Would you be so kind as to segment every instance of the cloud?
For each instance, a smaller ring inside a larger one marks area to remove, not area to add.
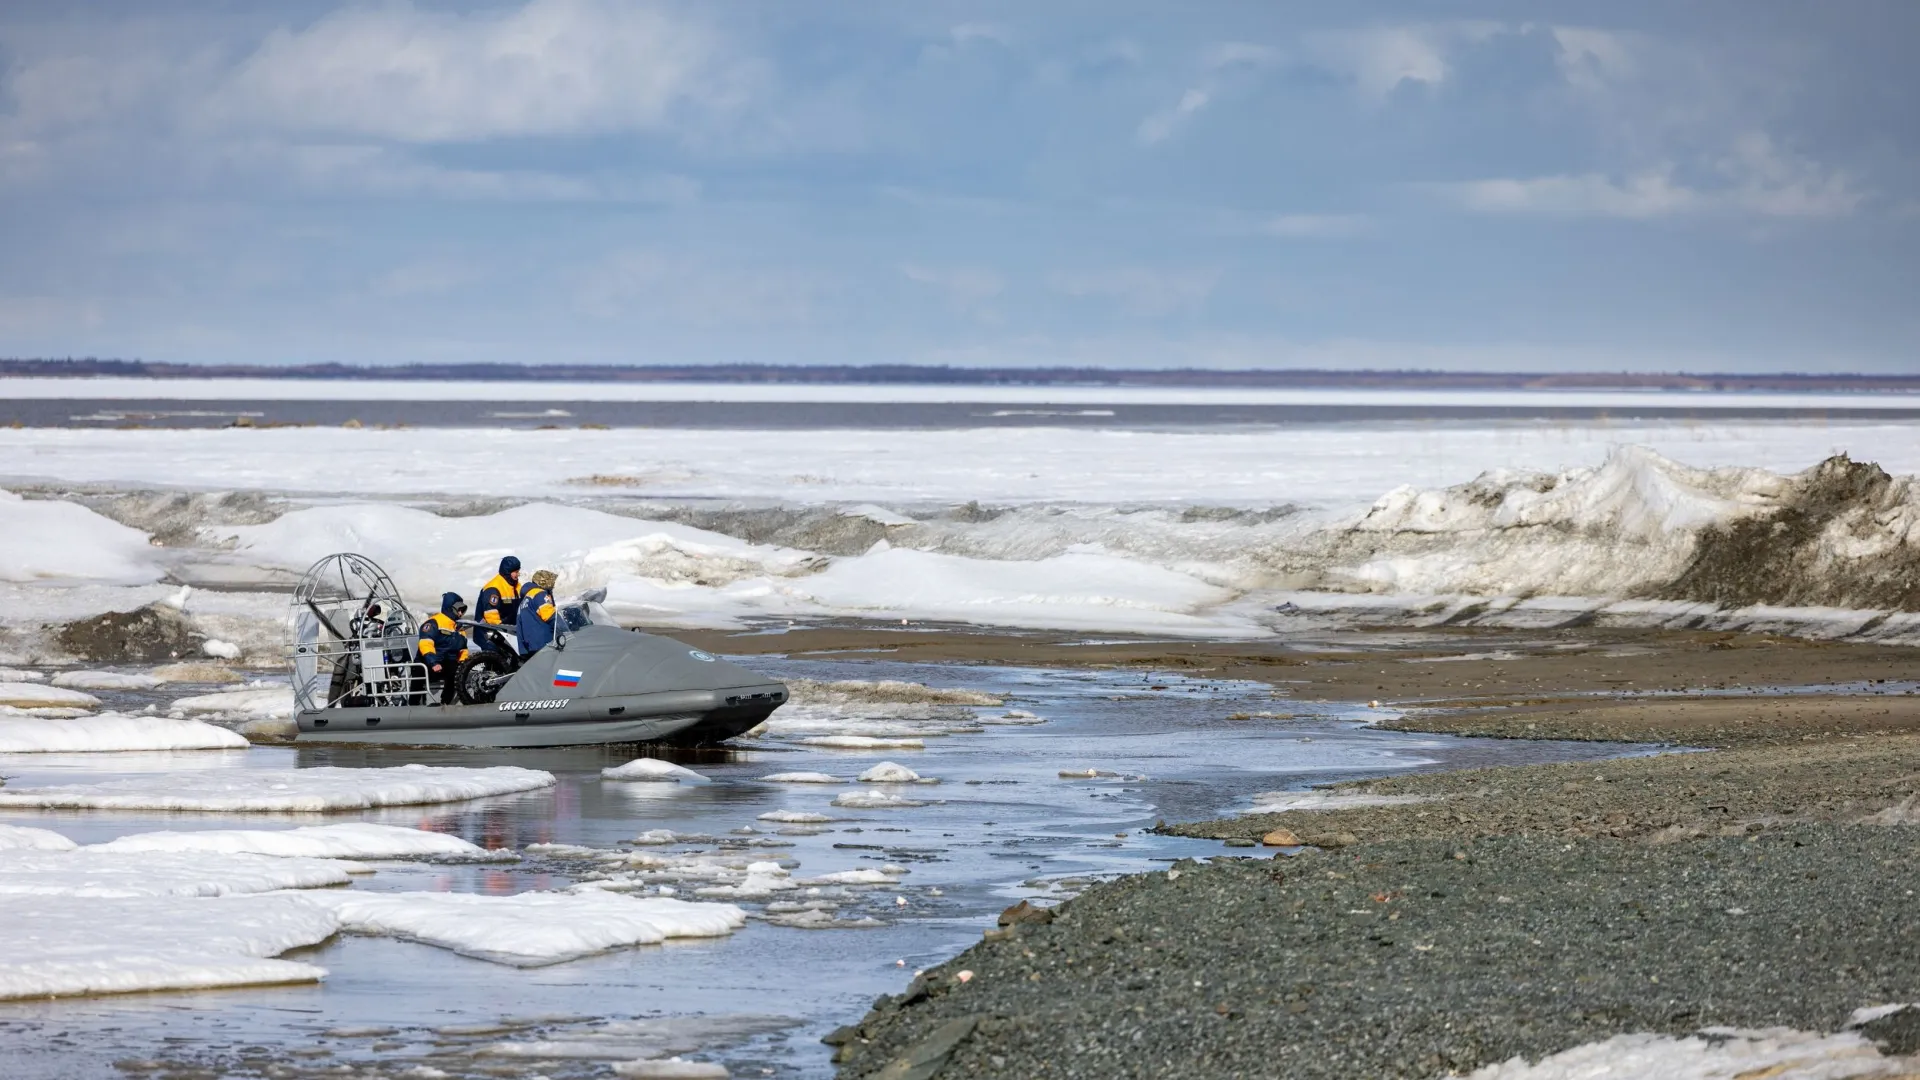
[[[588,0],[531,0],[518,8],[464,14],[419,8],[408,4],[338,10],[299,30],[276,29],[243,62],[203,109],[202,121],[215,129],[241,124],[285,132],[309,132],[407,142],[457,142],[512,137],[666,130],[684,112],[734,109],[752,94],[752,68],[732,58],[716,36],[701,25],[649,4]]]
[[[722,265],[700,257],[644,250],[610,252],[579,274],[574,294],[575,307],[586,314],[603,320],[729,329],[744,327],[793,326],[813,323],[821,301],[833,283],[820,276],[786,269]]]
[[[901,275],[916,283],[928,286],[942,292],[957,311],[982,317],[991,317],[992,313],[986,305],[1004,291],[1005,283],[997,274],[985,269],[969,267],[936,267],[911,263],[900,266]]]
[[[1137,266],[1121,266],[1092,271],[1062,272],[1050,276],[1049,284],[1055,291],[1078,298],[1099,298],[1113,301],[1130,314],[1146,317],[1161,317],[1178,313],[1199,311],[1218,283],[1220,273],[1209,270],[1181,271]]]
[[[1211,99],[1210,92],[1196,87],[1187,89],[1176,103],[1150,114],[1141,121],[1136,130],[1136,138],[1143,145],[1151,146],[1166,140],[1190,117],[1205,107]]]
[[[1846,172],[1827,168],[1803,157],[1781,151],[1766,134],[1752,133],[1735,140],[1732,149],[1713,162],[1711,182],[1691,185],[1676,180],[1676,167],[1670,163],[1622,177],[1593,173],[1486,179],[1439,186],[1441,192],[1466,209],[1480,213],[1576,217],[1650,219],[1697,213],[1739,214],[1775,218],[1827,218],[1849,216],[1866,198]]]
[[[1435,88],[1451,75],[1450,54],[1461,45],[1482,41],[1506,29],[1499,23],[1462,21],[1445,23],[1386,25],[1308,35],[1306,44],[1322,64],[1351,78],[1364,97],[1383,102],[1405,82]]]
[[[1357,235],[1369,231],[1374,223],[1370,216],[1355,214],[1285,214],[1270,219],[1259,226],[1259,231],[1272,236],[1286,238],[1333,238]]]

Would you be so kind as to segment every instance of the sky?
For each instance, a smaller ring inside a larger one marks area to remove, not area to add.
[[[1306,4],[1269,0],[977,2],[534,0],[500,4],[8,0],[0,20],[0,356],[104,356],[209,363],[902,363],[1013,366],[1920,372],[1920,5],[1904,0],[1747,0]]]

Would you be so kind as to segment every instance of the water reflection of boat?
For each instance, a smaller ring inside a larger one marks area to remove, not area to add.
[[[488,637],[473,638],[475,656],[496,657],[497,663],[462,666],[461,704],[434,705],[426,670],[414,650],[414,620],[386,573],[362,555],[337,554],[318,561],[303,577],[294,595],[289,655],[297,704],[297,742],[452,746],[531,747],[634,743],[711,744],[732,738],[759,724],[788,698],[786,685],[675,640],[618,628],[591,599],[565,605],[557,616],[555,642],[523,659],[500,653]]]

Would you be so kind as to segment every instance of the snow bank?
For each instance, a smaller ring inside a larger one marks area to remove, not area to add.
[[[787,591],[829,611],[883,618],[912,618],[1052,629],[1093,629],[1185,634],[1263,633],[1257,628],[1203,613],[1230,600],[1234,593],[1179,571],[1106,554],[1070,553],[1029,561],[985,559],[896,548],[836,561],[817,575],[795,581]]]
[[[112,898],[65,896],[56,904],[34,895],[0,895],[0,999],[38,998],[93,994],[314,982],[326,976],[325,969],[310,964],[268,959],[291,949],[319,944],[337,931],[334,915],[295,896],[250,896],[213,899],[170,897]]]
[[[78,690],[62,688],[46,683],[5,682],[0,684],[0,705],[24,709],[41,707],[93,709],[102,704],[98,698]]]
[[[343,928],[361,933],[398,937],[444,948],[479,959],[518,966],[538,966],[557,963],[616,948],[658,943],[669,938],[721,937],[745,925],[745,914],[733,905],[688,902],[664,898],[635,898],[608,892],[526,893],[510,896],[437,893],[377,893],[346,891],[311,895],[306,899],[333,912]]]
[[[617,767],[601,769],[603,779],[629,781],[647,781],[670,782],[691,781],[705,783],[708,779],[695,771],[667,761],[651,758],[638,758]]]
[[[149,852],[193,852],[248,853],[279,857],[375,860],[414,858],[430,858],[472,861],[512,858],[507,852],[490,852],[461,838],[425,830],[369,823],[346,823],[279,830],[213,830],[186,832],[166,831],[132,834],[86,848],[90,851],[108,853]]]
[[[336,861],[205,851],[108,851],[87,847],[64,851],[21,849],[0,851],[0,895],[107,897],[173,896],[178,897],[207,897],[348,884],[348,869]]]
[[[14,850],[70,851],[78,846],[75,842],[61,834],[47,830],[29,827],[0,824],[0,851]]]
[[[549,503],[528,504],[484,516],[451,518],[404,506],[364,503],[322,506],[293,511],[268,524],[218,527],[209,531],[235,545],[235,557],[264,576],[301,572],[324,555],[343,550],[361,552],[384,567],[405,596],[436,599],[449,586],[470,596],[493,573],[501,556],[515,552],[526,565],[555,569],[567,592],[605,586],[620,579],[641,579],[665,585],[697,583],[704,588],[749,578],[803,571],[814,561],[807,553],[751,544],[725,535],[670,522],[652,521]]]
[[[226,774],[154,775],[95,783],[36,788],[0,788],[0,807],[124,809],[229,812],[315,812],[451,802],[533,790],[554,785],[556,779],[548,772],[507,766],[479,768],[435,767],[416,765],[368,769],[324,767],[275,772],[238,771]]]
[[[247,748],[248,740],[235,732],[198,721],[154,716],[135,716],[109,713],[65,719],[0,719],[0,753],[110,752],[125,751],[173,751]]]
[[[82,670],[65,672],[56,675],[49,681],[55,686],[79,690],[110,690],[133,691],[149,690],[161,684],[161,680],[152,675],[133,673]]]
[[[1612,1077],[1626,1078],[1657,1077],[1661,1080],[1731,1080],[1736,1077],[1766,1077],[1772,1080],[1842,1080],[1846,1078],[1909,1075],[1920,1062],[1910,1058],[1887,1058],[1871,1043],[1856,1033],[1823,1035],[1780,1029],[1753,1031],[1713,1029],[1701,1036],[1675,1037],[1650,1034],[1626,1034],[1561,1052],[1531,1065],[1520,1057],[1470,1073],[1471,1080],[1597,1080]]]
[[[0,490],[0,581],[140,585],[156,581],[163,574],[146,535],[74,503],[48,500],[27,500],[9,491]]]

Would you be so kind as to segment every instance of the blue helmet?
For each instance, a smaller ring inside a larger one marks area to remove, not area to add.
[[[499,562],[498,573],[503,576],[519,571],[521,567],[521,562],[516,556],[508,555]]]
[[[465,607],[465,600],[457,593],[449,591],[442,594],[441,613],[451,618],[456,617],[456,608]]]

